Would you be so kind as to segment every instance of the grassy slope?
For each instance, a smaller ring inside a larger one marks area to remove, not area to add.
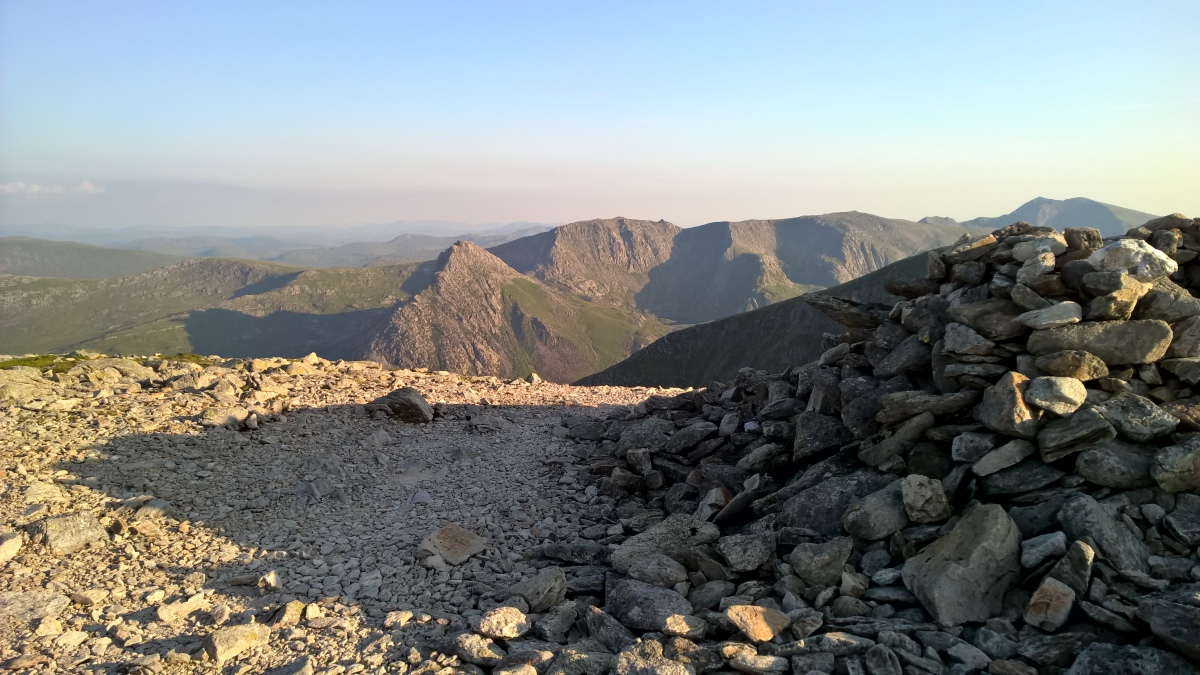
[[[247,355],[250,351],[282,355],[318,341],[330,342],[351,331],[377,311],[408,297],[403,285],[419,273],[418,265],[343,270],[301,270],[267,263],[210,259],[191,261],[172,267],[118,280],[82,281],[4,277],[0,286],[0,352],[15,353],[62,351],[83,347],[113,353],[139,353],[195,351],[233,356]]]
[[[55,241],[23,237],[2,237],[0,241],[0,274],[58,278],[118,278],[161,268],[180,262],[182,257],[149,252],[110,248],[73,242]]]
[[[798,297],[756,310],[679,330],[664,337],[614,366],[578,381],[582,385],[703,386],[714,380],[727,379],[744,366],[774,371],[808,362],[820,354],[821,335],[826,332],[841,332],[840,327]],[[925,255],[918,255],[900,261],[854,280],[829,289],[829,293],[865,301],[892,302],[896,300],[881,289],[888,278],[923,275],[925,268]]]
[[[630,310],[600,305],[568,295],[556,293],[530,280],[519,278],[507,284],[503,292],[506,313],[513,318],[513,327],[520,353],[510,354],[510,360],[519,367],[512,375],[523,376],[535,371],[555,381],[568,381],[599,370],[626,358],[632,352],[666,334],[670,329],[663,323]],[[541,332],[534,326],[535,319],[543,326]]]

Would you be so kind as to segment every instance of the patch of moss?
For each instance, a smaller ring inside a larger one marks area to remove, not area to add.
[[[172,355],[167,355],[160,357],[164,360],[186,362],[196,364],[205,367],[212,365],[212,360],[194,353],[183,352]]]
[[[42,369],[50,367],[53,373],[62,373],[67,371],[74,365],[74,361],[66,361],[61,359],[58,355],[52,354],[44,354],[35,356],[19,358],[0,362],[0,370],[4,370],[22,366]]]

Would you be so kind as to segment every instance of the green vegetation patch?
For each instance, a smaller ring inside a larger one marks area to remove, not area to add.
[[[60,356],[53,354],[45,354],[40,355],[0,361],[0,370],[5,370],[17,367],[28,367],[40,369],[51,367],[53,373],[61,373],[65,372],[75,365],[73,361],[62,360]]]
[[[190,352],[183,352],[170,355],[164,355],[159,358],[169,361],[175,361],[191,363],[204,367],[212,365],[213,361],[206,357]]]

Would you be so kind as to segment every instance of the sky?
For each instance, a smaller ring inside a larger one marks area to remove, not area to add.
[[[482,223],[521,221],[560,223],[597,217],[662,218],[681,225],[857,210],[895,218],[996,216],[1036,197],[1087,197],[1151,213],[1200,213],[1200,2],[712,2],[188,2],[8,0],[0,3],[0,225],[55,223],[86,227],[321,227],[421,219]]]

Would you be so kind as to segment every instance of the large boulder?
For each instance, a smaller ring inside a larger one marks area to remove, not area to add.
[[[715,524],[699,519],[687,514],[672,514],[659,523],[632,537],[622,543],[611,553],[610,564],[618,573],[627,573],[634,562],[643,557],[653,554],[659,553],[671,556],[680,550],[714,542],[720,537],[720,530]]]
[[[672,590],[662,588],[631,579],[625,579],[617,584],[607,596],[608,610],[624,625],[636,630],[661,631],[666,628],[668,618],[676,615],[687,616],[692,614],[693,608],[686,598]]]
[[[1143,573],[1147,572],[1150,553],[1145,544],[1120,521],[1091,496],[1080,494],[1068,501],[1057,515],[1068,537],[1074,540],[1089,538],[1095,542],[1104,558],[1118,570],[1132,570]]]
[[[1016,525],[1000,505],[992,504],[978,504],[968,509],[948,533],[935,541],[905,563],[902,576],[905,585],[937,621],[945,625],[956,625],[970,621],[981,622],[999,614],[1003,606],[1004,595],[1016,581],[1021,569],[1019,560],[1021,535]]]
[[[1034,331],[1028,339],[1027,348],[1030,353],[1039,356],[1063,350],[1087,351],[1096,356],[1110,366],[1115,365],[1152,363],[1162,358],[1171,344],[1173,333],[1168,323],[1156,320],[1131,320],[1127,321],[1090,321],[1044,330]]]
[[[424,423],[431,422],[434,418],[434,412],[419,391],[411,387],[405,387],[393,391],[374,400],[365,406],[368,411],[383,411],[405,422],[416,423]]]

